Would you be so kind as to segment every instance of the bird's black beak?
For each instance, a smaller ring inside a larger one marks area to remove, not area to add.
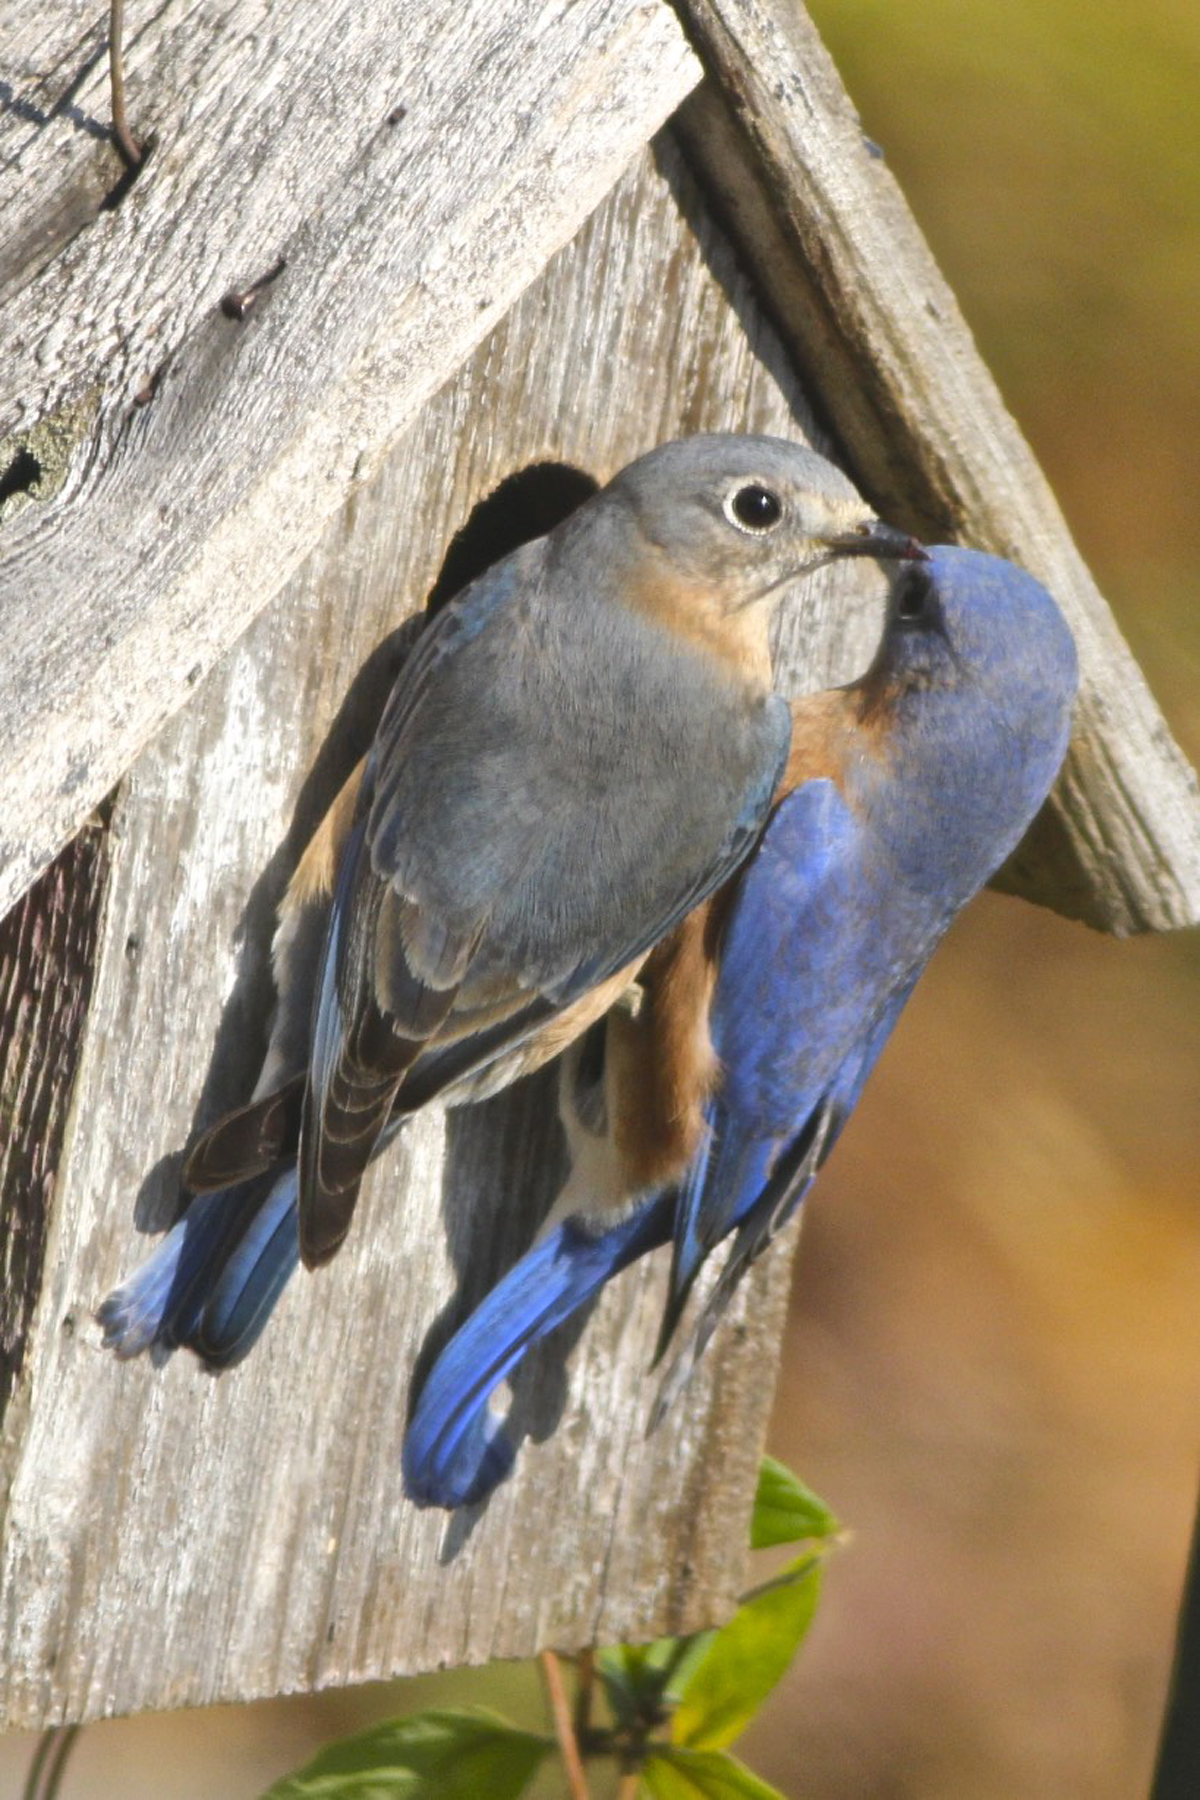
[[[928,560],[924,548],[914,537],[878,519],[868,519],[845,533],[831,535],[823,540],[831,556],[868,556],[880,559],[919,561]]]

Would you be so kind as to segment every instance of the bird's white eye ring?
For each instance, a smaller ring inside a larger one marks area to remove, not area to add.
[[[726,517],[738,530],[755,535],[764,535],[774,529],[783,517],[783,505],[779,496],[773,489],[758,481],[742,482],[727,495],[723,509]]]

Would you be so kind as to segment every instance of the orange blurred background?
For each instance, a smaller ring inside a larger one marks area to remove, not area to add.
[[[794,1800],[1125,1800],[1148,1791],[1196,1490],[1200,1416],[1200,944],[1195,936],[1116,944],[1019,902],[986,896],[967,913],[934,961],[808,1210],[771,1447],[830,1502],[852,1535],[832,1563],[816,1627],[792,1674],[739,1749],[749,1763]],[[1183,0],[1092,0],[818,0],[813,9],[872,137],[882,145],[1176,732],[1193,761],[1200,760],[1200,515],[1196,480],[1200,167],[1195,150],[1200,11]],[[83,1734],[62,1796],[247,1800],[331,1736],[404,1709],[476,1699],[529,1718],[539,1707],[531,1671],[512,1668],[249,1707],[113,1722]],[[24,1733],[0,1742],[0,1787],[14,1791],[34,1740]]]

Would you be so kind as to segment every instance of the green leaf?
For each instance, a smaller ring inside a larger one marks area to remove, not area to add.
[[[722,1752],[662,1746],[655,1749],[643,1764],[642,1774],[645,1788],[653,1800],[785,1800],[778,1790],[764,1782],[738,1761]]]
[[[481,1709],[432,1710],[385,1723],[327,1746],[307,1766],[273,1785],[261,1800],[481,1800],[516,1800],[531,1780],[550,1746],[550,1740],[512,1728],[504,1720]]]
[[[784,1466],[773,1458],[766,1456],[761,1461],[756,1497],[751,1522],[751,1548],[758,1549],[815,1538],[834,1536],[840,1528],[838,1521],[821,1500]]]
[[[717,1629],[706,1629],[676,1641],[678,1647],[664,1691],[666,1702],[676,1704],[681,1699],[690,1684],[697,1666],[707,1653],[711,1644],[718,1634]]]
[[[811,1552],[786,1566],[771,1584],[745,1602],[727,1625],[717,1632],[693,1672],[672,1722],[672,1744],[698,1749],[720,1749],[732,1742],[744,1729],[787,1668],[811,1624],[820,1590],[821,1556]]]

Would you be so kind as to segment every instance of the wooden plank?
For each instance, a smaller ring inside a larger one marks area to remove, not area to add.
[[[101,9],[0,0],[7,78],[0,96],[0,165],[6,169],[0,218],[0,633],[0,914],[5,911],[307,553],[347,494],[590,212],[699,75],[673,13],[655,0],[501,0],[466,8],[409,0],[401,15],[385,0],[292,0],[284,6],[187,0],[128,10],[127,84],[132,125],[154,144],[145,168],[117,203],[121,166],[106,133],[108,98]],[[224,316],[220,299],[277,269],[242,320]]]
[[[131,1224],[160,1227],[173,1208],[180,1153],[195,1125],[246,1092],[264,1043],[270,914],[304,837],[369,737],[391,674],[386,644],[341,705],[361,662],[434,582],[446,546],[479,500],[523,465],[554,462],[604,476],[664,436],[708,428],[770,430],[820,440],[785,358],[668,142],[646,155],[337,516],[313,556],[136,764],[117,802],[98,968],[46,1253],[42,1296],[0,1472],[8,1498],[0,1554],[0,1714],[8,1726],[279,1692],[700,1625],[727,1612],[744,1576],[739,1551],[770,1399],[789,1257],[773,1257],[746,1283],[695,1384],[663,1431],[644,1436],[654,1382],[647,1374],[667,1272],[658,1258],[633,1270],[517,1384],[526,1441],[515,1477],[476,1518],[416,1512],[400,1495],[399,1450],[413,1360],[526,1241],[557,1180],[558,1143],[547,1079],[464,1115],[423,1117],[371,1172],[347,1249],[319,1276],[298,1278],[249,1361],[216,1380],[183,1354],[161,1369],[102,1355],[90,1310],[149,1245]],[[878,631],[883,577],[862,561],[825,571],[783,620],[780,659],[807,686],[846,676],[865,661]]]
[[[1178,751],[1068,532],[1047,484],[975,349],[968,330],[886,166],[866,140],[835,70],[799,0],[679,0],[679,8],[711,78],[679,115],[688,152],[751,268],[771,316],[838,434],[860,486],[924,536],[957,539],[1017,559],[1047,583],[1071,621],[1081,652],[1081,697],[1070,758],[1052,803],[1007,873],[1009,886],[1117,933],[1200,922],[1200,812],[1195,775]]]

